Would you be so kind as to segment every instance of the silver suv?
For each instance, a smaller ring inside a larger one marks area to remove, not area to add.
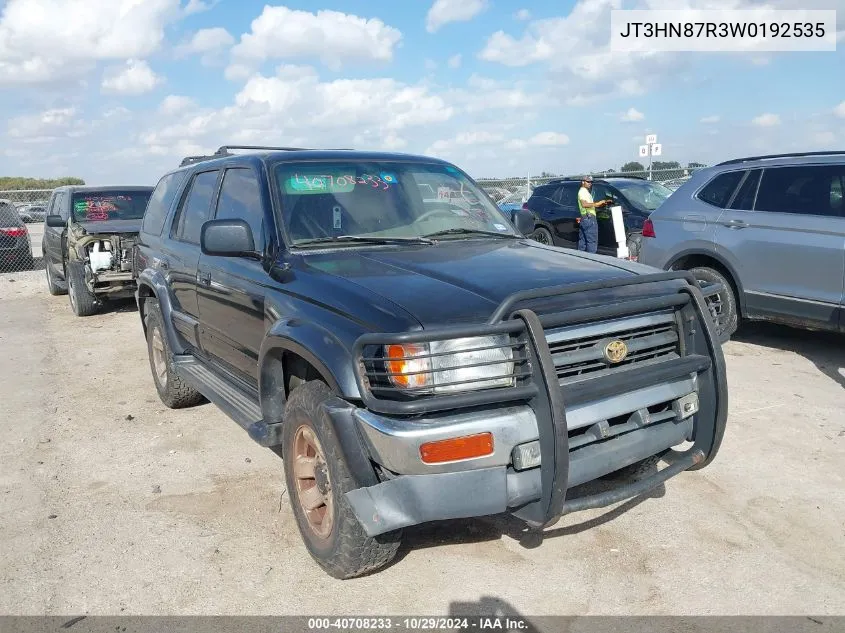
[[[711,298],[711,310],[716,315],[720,337],[725,341],[737,328],[740,319],[775,321],[802,328],[845,331],[845,175],[845,151],[764,156],[733,160],[698,171],[644,222],[640,262],[667,270],[691,270],[699,279],[722,284],[724,290]]]

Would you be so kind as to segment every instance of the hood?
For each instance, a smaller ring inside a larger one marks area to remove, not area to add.
[[[132,233],[139,233],[141,229],[143,219],[135,220],[117,220],[95,221],[78,221],[76,222],[87,234],[109,234]]]
[[[432,246],[339,249],[303,254],[303,263],[311,272],[329,274],[355,284],[398,305],[426,327],[487,319],[506,297],[517,291],[623,277],[656,270],[629,262],[540,244],[530,240],[444,241]],[[642,285],[636,289],[618,288],[590,293],[590,298],[570,296],[552,301],[557,307],[603,303],[614,297],[645,295]]]

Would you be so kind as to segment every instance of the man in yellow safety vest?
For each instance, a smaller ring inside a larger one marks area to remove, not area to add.
[[[585,251],[591,253],[597,253],[598,243],[598,224],[596,214],[596,208],[602,207],[608,204],[608,200],[602,200],[594,203],[591,191],[593,179],[592,176],[587,175],[582,178],[581,187],[578,193],[578,205],[580,213],[578,250]]]

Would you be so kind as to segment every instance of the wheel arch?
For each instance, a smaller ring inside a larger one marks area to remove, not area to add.
[[[700,250],[687,250],[677,254],[672,258],[667,266],[667,270],[689,270],[693,268],[703,266],[713,268],[723,274],[731,285],[739,308],[739,316],[744,317],[746,313],[745,295],[741,280],[735,268],[722,257],[714,253]]]
[[[136,300],[145,338],[147,333],[146,316],[146,308],[148,300],[156,300],[161,311],[163,324],[170,347],[174,354],[183,354],[186,349],[173,324],[171,316],[172,304],[165,278],[158,272],[147,269],[139,274],[137,279]]]

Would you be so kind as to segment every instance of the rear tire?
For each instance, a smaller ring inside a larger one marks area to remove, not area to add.
[[[730,281],[718,270],[708,267],[697,267],[689,270],[696,279],[710,283],[718,283],[722,285],[724,290],[718,294],[706,300],[716,325],[716,331],[720,341],[724,343],[735,333],[738,327],[738,320],[737,301]]]
[[[529,238],[539,243],[552,246],[554,245],[553,238],[551,232],[547,229],[543,227],[537,227],[534,231]]]
[[[45,261],[46,276],[47,280],[48,290],[51,295],[56,296],[64,295],[68,293],[66,287],[59,286],[53,275],[51,265]]]
[[[288,493],[299,531],[312,558],[332,577],[340,579],[352,578],[382,568],[394,559],[400,545],[402,530],[397,530],[374,537],[367,536],[346,499],[345,493],[357,487],[343,455],[342,449],[322,404],[334,396],[326,384],[315,380],[303,384],[293,390],[286,405],[281,447]]]
[[[204,396],[184,382],[175,370],[173,363],[173,355],[167,339],[163,324],[163,319],[158,302],[149,298],[144,305],[146,311],[145,318],[149,360],[154,382],[160,398],[165,405],[173,410],[197,405],[204,401]]]
[[[67,272],[68,292],[71,306],[74,313],[78,316],[90,316],[96,314],[100,306],[100,302],[96,296],[87,287],[85,280],[85,273],[84,268],[80,264],[73,262],[69,262],[66,267]]]

